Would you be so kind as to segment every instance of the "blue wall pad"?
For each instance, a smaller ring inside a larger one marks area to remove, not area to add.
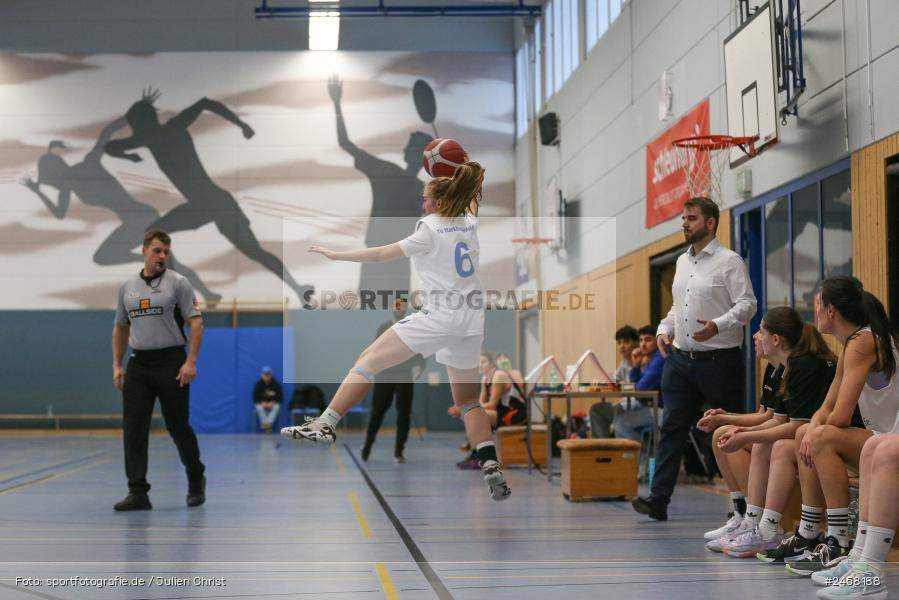
[[[252,391],[263,366],[270,365],[275,376],[284,386],[284,397],[278,426],[286,424],[290,419],[287,408],[292,392],[292,386],[282,383],[293,379],[294,352],[292,335],[284,335],[284,328],[263,327],[259,328],[239,328],[235,329],[213,328],[206,329],[198,363],[198,376],[191,389],[191,426],[199,433],[248,433],[257,429],[252,400]]]

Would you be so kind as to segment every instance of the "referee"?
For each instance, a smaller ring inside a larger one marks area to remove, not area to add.
[[[738,254],[720,244],[716,237],[720,216],[718,207],[710,198],[696,197],[685,202],[682,215],[682,226],[686,242],[692,246],[678,258],[672,287],[673,305],[657,330],[657,346],[662,356],[667,359],[662,373],[661,391],[666,402],[650,498],[635,498],[632,505],[636,511],[658,521],[667,520],[667,508],[677,480],[683,452],[691,427],[696,423],[705,404],[734,413],[744,412],[743,329],[755,313],[757,303],[745,263]]]
[[[187,506],[201,506],[205,501],[205,467],[201,461],[197,438],[189,423],[189,385],[196,377],[196,362],[203,332],[203,322],[192,287],[183,276],[166,268],[170,256],[171,237],[162,230],[148,230],[144,236],[142,250],[144,265],[142,271],[124,282],[119,289],[116,315],[112,338],[114,384],[123,394],[123,418],[125,467],[129,490],[128,496],[113,507],[118,511],[152,510],[148,495],[150,486],[146,479],[149,435],[154,404],[158,396],[167,428],[177,448],[188,477]],[[129,345],[132,351],[126,370],[122,366],[123,356]],[[189,340],[184,333],[185,320],[190,324]],[[186,354],[185,344],[190,344]]]

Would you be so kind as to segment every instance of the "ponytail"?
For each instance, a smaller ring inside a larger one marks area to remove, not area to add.
[[[891,325],[884,307],[877,297],[867,291],[863,291],[861,304],[872,332],[878,359],[879,371],[884,372],[889,379],[895,374],[897,368],[896,359],[892,346],[899,346],[899,337]]]
[[[859,327],[870,326],[873,336],[877,357],[877,370],[891,377],[896,373],[897,367],[893,346],[899,347],[899,336],[891,325],[883,305],[877,297],[863,289],[862,283],[857,278],[845,275],[839,275],[826,278],[821,285],[821,301],[826,306],[833,306],[846,321]],[[848,338],[847,342],[857,336],[857,332]]]
[[[426,185],[426,190],[438,200],[438,206],[437,213],[444,217],[453,218],[466,214],[469,210],[472,202],[479,203],[485,171],[481,165],[476,162],[470,161],[457,166],[452,177],[436,178]]]

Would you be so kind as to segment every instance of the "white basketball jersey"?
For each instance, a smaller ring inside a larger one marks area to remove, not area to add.
[[[420,280],[420,286],[412,300],[423,303],[422,309],[432,316],[435,324],[448,333],[456,335],[484,335],[484,295],[478,274],[479,260],[478,219],[471,214],[454,218],[448,218],[432,213],[417,221],[415,233],[399,242],[404,254],[410,257]]]
[[[871,387],[867,380],[860,394],[858,405],[866,428],[879,433],[885,433],[889,432],[898,433],[899,421],[899,368],[885,385],[877,389]],[[899,353],[890,339],[894,356],[899,365]],[[871,332],[870,327],[866,327],[861,330]]]

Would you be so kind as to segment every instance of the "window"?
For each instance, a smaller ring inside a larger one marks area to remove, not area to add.
[[[541,22],[537,21],[535,25],[534,36],[534,77],[533,81],[534,99],[534,107],[535,113],[539,112],[543,104],[543,82],[542,84],[543,67],[543,44]]]
[[[557,92],[577,67],[580,61],[580,0],[547,0],[538,27],[542,24],[542,30],[544,34],[542,49],[543,54],[544,100],[548,99]],[[538,103],[538,108],[542,105]]]
[[[554,47],[553,43],[554,29],[554,25],[552,17],[553,11],[553,0],[548,0],[544,7],[544,11],[541,17],[544,32],[542,48],[543,48],[544,82],[544,92],[543,97],[544,101],[548,100],[554,93],[555,89],[553,80],[554,66]]]
[[[528,44],[526,43],[516,51],[515,68],[515,123],[516,139],[520,138],[526,132],[528,123],[527,98],[528,91],[527,87],[528,77],[528,63],[527,59],[528,49]]]
[[[626,0],[585,0],[585,21],[586,49],[588,53],[608,29],[610,25],[620,14],[622,6]]]
[[[766,279],[766,307],[771,308],[777,306],[790,306],[790,260],[788,244],[789,238],[788,199],[783,197],[765,205],[765,235]]]
[[[758,309],[747,331],[747,337],[756,331],[765,312],[777,306],[794,306],[808,323],[813,321],[813,293],[820,279],[837,274],[852,274],[851,193],[849,163],[848,159],[732,208],[736,246],[746,262],[758,303]],[[754,347],[751,342],[746,344],[747,388],[750,392],[747,408],[753,407],[756,392]]]
[[[822,247],[823,253],[823,277],[841,274],[852,275],[851,197],[850,174],[849,170],[836,174],[821,181],[822,217],[823,239]]]
[[[754,245],[763,250],[761,264],[749,266],[759,303],[758,317],[774,306],[794,306],[807,321],[813,320],[813,295],[818,282],[827,277],[838,274],[852,274],[851,195],[848,161],[844,161],[733,209],[735,226],[743,256],[751,261],[756,252]]]

